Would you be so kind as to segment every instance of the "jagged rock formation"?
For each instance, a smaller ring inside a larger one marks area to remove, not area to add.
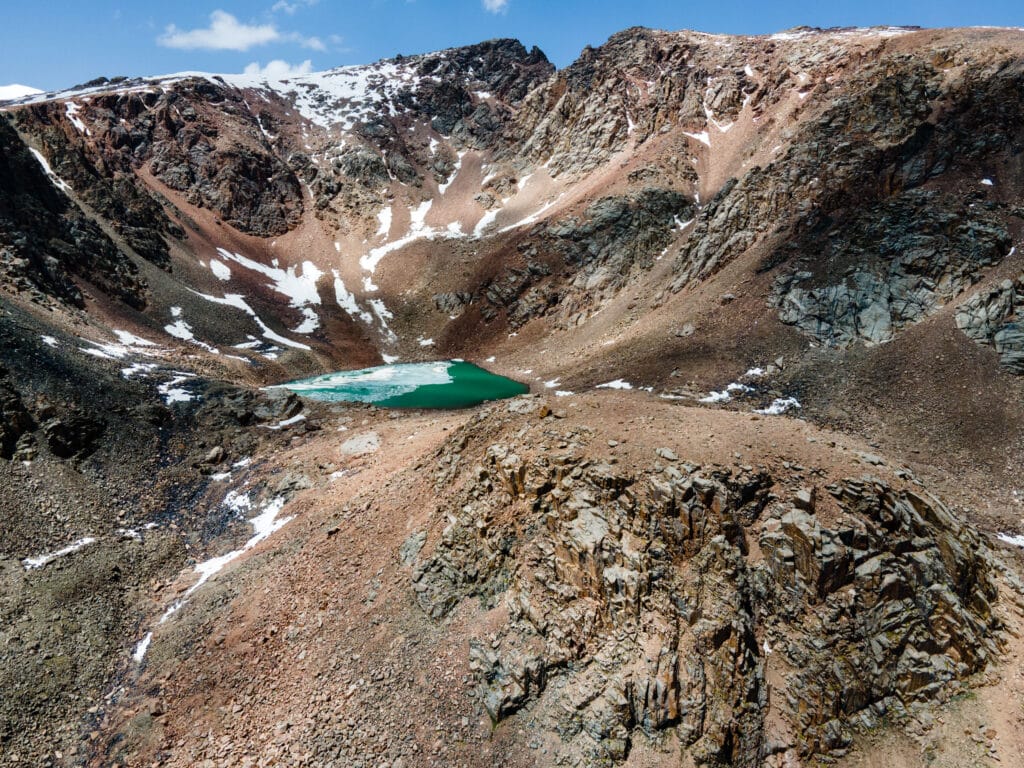
[[[22,438],[36,428],[36,423],[22,401],[18,392],[8,380],[8,372],[0,366],[0,458],[7,459],[13,458],[19,448],[27,448],[26,442]]]
[[[212,210],[237,229],[262,235],[281,234],[297,224],[302,208],[301,192],[294,174],[267,145],[258,122],[244,106],[242,97],[237,91],[202,80],[181,82],[175,90],[102,95],[90,100],[87,112],[74,111],[76,126],[62,104],[40,104],[20,113],[19,125],[24,131],[38,132],[56,171],[64,175],[94,209],[119,226],[119,230],[138,253],[163,266],[167,263],[168,248],[162,236],[182,233],[169,219],[158,200],[137,181],[135,174],[144,168],[168,188],[182,193],[191,205]],[[228,143],[220,137],[228,132]]]
[[[824,102],[821,110],[799,128],[784,156],[725,184],[698,217],[693,234],[677,256],[675,289],[708,275],[764,237],[784,234],[797,241],[818,229],[825,230],[854,221],[846,212],[886,201],[890,197],[945,176],[960,178],[972,168],[1008,163],[1022,142],[1020,100],[1008,95],[1020,87],[1024,74],[1019,61],[999,64],[980,72],[970,69],[961,51],[938,47],[931,62],[903,53],[883,54],[870,64],[856,68],[830,62],[849,78],[835,98]],[[823,57],[811,57],[807,82],[814,82],[822,97],[838,88],[838,83],[821,80]],[[777,244],[764,266],[774,267],[789,254]],[[961,78],[950,78],[949,71],[961,71]],[[973,186],[979,177],[968,177]]]
[[[707,58],[707,47],[716,37],[697,33],[668,33],[634,27],[614,35],[599,49],[585,48],[578,60],[557,75],[545,88],[536,90],[523,104],[516,127],[521,140],[514,151],[541,163],[547,161],[556,173],[583,174],[600,166],[632,140],[638,143],[677,126],[696,128],[717,115],[726,125],[735,119],[746,101],[758,110],[767,94],[742,65],[754,46],[732,38],[727,43],[731,60],[721,73]],[[715,83],[709,85],[713,70]]]
[[[509,619],[492,642],[472,643],[470,654],[489,715],[497,722],[536,702],[547,726],[561,738],[554,765],[612,765],[626,758],[635,738],[658,739],[671,729],[694,765],[784,765],[818,752],[844,753],[854,728],[903,713],[909,702],[943,696],[996,652],[991,602],[997,597],[991,563],[976,535],[935,499],[870,477],[788,491],[764,470],[730,471],[689,465],[664,448],[656,466],[625,468],[587,459],[584,433],[559,434],[564,450],[535,453],[529,445],[492,444],[480,457],[465,450],[469,429],[438,454],[438,487],[460,486],[437,516],[449,521],[432,550],[413,568],[412,587],[422,608],[438,620],[468,597],[488,608],[503,602]]]

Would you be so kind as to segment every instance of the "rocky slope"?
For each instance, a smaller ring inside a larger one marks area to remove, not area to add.
[[[919,758],[962,765],[978,743],[1007,758],[1024,740],[1022,723],[999,720],[1004,742],[941,738],[933,724],[983,716],[964,692],[997,679],[985,718],[1023,699],[1009,672],[1018,665],[1022,395],[1021,240],[1024,227],[1024,47],[1019,30],[801,29],[758,38],[628,29],[557,72],[540,52],[509,39],[269,82],[260,77],[187,73],[154,79],[100,79],[61,93],[25,96],[0,110],[0,422],[2,632],[0,763],[43,765],[552,765],[805,765]],[[391,413],[277,397],[256,386],[328,370],[448,356],[477,360],[552,395],[460,414]]]

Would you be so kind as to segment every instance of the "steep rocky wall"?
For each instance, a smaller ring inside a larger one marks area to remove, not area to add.
[[[68,102],[46,102],[14,112],[20,130],[39,137],[55,170],[65,178],[90,206],[112,223],[138,253],[161,266],[167,266],[167,237],[183,234],[164,209],[164,204],[136,175],[144,169],[172,189],[182,193],[191,204],[212,210],[240,231],[261,235],[280,235],[296,225],[302,210],[302,194],[294,174],[269,146],[256,119],[248,110],[241,95],[234,89],[197,79],[176,84],[172,89],[103,93],[75,103],[75,122],[68,116]]]
[[[724,185],[698,217],[693,232],[677,257],[675,289],[707,276],[770,233],[782,233],[804,221],[852,203],[854,195],[859,203],[883,198],[894,188],[903,187],[892,178],[905,163],[904,149],[917,147],[916,131],[931,112],[929,99],[937,96],[938,73],[912,56],[890,57],[861,68],[818,118],[798,127],[785,156]],[[918,184],[929,174],[921,172]]]
[[[649,466],[625,467],[587,459],[587,431],[548,432],[563,449],[536,453],[530,444],[494,443],[480,453],[466,447],[467,435],[456,435],[438,455],[437,489],[458,488],[437,510],[447,526],[429,533],[425,553],[413,566],[411,587],[424,611],[439,620],[468,598],[508,610],[508,621],[491,640],[471,643],[470,656],[485,707],[496,722],[526,708],[559,738],[554,764],[614,765],[625,759],[639,739],[660,741],[670,731],[695,764],[748,766],[785,765],[814,754],[844,754],[854,729],[903,715],[910,702],[944,696],[992,656],[998,625],[989,605],[996,597],[993,567],[978,537],[937,500],[918,490],[895,487],[874,477],[850,478],[837,484],[786,487],[761,468],[731,471],[688,464],[663,448]]]
[[[814,118],[795,128],[795,135],[784,156],[728,182],[700,213],[676,260],[673,291],[701,281],[753,248],[761,248],[760,271],[778,271],[769,303],[779,308],[779,318],[829,346],[845,347],[856,341],[879,343],[892,339],[902,326],[920,321],[983,277],[984,269],[1000,262],[1010,252],[1012,201],[1021,194],[1018,171],[1024,140],[1021,99],[1011,93],[1024,85],[1021,63],[997,48],[972,62],[961,49],[936,46],[930,59],[921,54],[886,54],[853,72]]]
[[[783,90],[760,85],[746,64],[756,58],[760,48],[753,39],[727,38],[688,32],[677,33],[635,28],[615,34],[600,48],[586,47],[577,60],[527,97],[517,115],[513,135],[519,138],[508,158],[526,158],[535,163],[546,163],[556,174],[581,175],[598,168],[633,141],[637,145],[677,127],[700,130],[712,116],[724,125],[733,122],[748,104],[756,116],[782,96]],[[787,68],[798,63],[777,60],[764,79],[774,85],[788,79]]]
[[[80,308],[84,303],[82,292],[71,277],[84,278],[101,290],[136,308],[145,305],[146,289],[135,264],[119,250],[106,234],[80,210],[47,174],[40,163],[4,116],[0,116],[0,265],[6,282],[17,292],[26,292],[34,301],[45,302],[49,296]]]
[[[509,326],[515,330],[536,317],[549,317],[557,327],[573,327],[581,323],[630,281],[651,268],[655,260],[670,244],[681,223],[693,216],[694,206],[687,196],[673,189],[646,187],[626,194],[599,198],[584,209],[581,214],[538,225],[516,243],[514,256],[502,259],[498,275],[482,275],[482,288],[439,294],[434,297],[435,305],[444,312],[458,312],[475,303],[484,321],[489,323],[503,313]]]
[[[123,109],[120,118],[100,99],[96,105],[104,119],[97,119],[87,135],[71,122],[64,103],[44,103],[13,114],[17,127],[40,143],[44,153],[57,175],[66,180],[80,200],[105,219],[136,253],[163,268],[169,267],[169,248],[166,238],[171,235],[181,237],[184,233],[170,221],[160,204],[135,175],[131,149],[146,141],[135,127],[130,133],[122,121],[124,117],[138,113],[142,100],[136,95],[137,103]]]
[[[530,91],[553,74],[555,68],[535,45],[529,52],[518,40],[499,39],[419,57],[416,72],[424,78],[415,89],[411,89],[401,98],[403,104],[430,118],[432,127],[439,133],[480,149],[495,148],[504,140],[504,133],[512,113],[509,107],[517,107]],[[492,99],[474,98],[474,91],[487,93]]]

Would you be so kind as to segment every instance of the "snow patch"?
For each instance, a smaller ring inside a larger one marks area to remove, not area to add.
[[[463,158],[467,152],[463,151],[458,153],[456,162],[451,175],[446,182],[438,185],[439,194],[444,195],[446,191],[455,180],[461,170]]]
[[[188,598],[230,563],[277,531],[293,519],[292,517],[282,518],[278,517],[284,506],[285,498],[278,496],[263,506],[260,513],[247,521],[253,528],[253,534],[241,548],[197,564],[193,570],[200,578],[189,589],[164,612],[157,624],[162,624],[188,603]],[[151,632],[138,645],[133,657],[137,663],[141,663],[149,646]],[[225,498],[225,503],[237,511],[248,506],[231,506],[238,503],[239,496],[232,497],[231,491]]]
[[[209,267],[215,276],[220,280],[225,282],[231,280],[231,269],[224,263],[215,259],[210,259]]]
[[[309,307],[303,307],[301,311],[304,317],[303,321],[295,328],[289,330],[294,333],[305,334],[310,334],[320,327],[319,317],[313,309]]]
[[[373,249],[361,257],[359,261],[361,267],[372,274],[383,257],[392,252],[398,250],[406,245],[419,239],[432,239],[437,234],[433,229],[426,227],[424,221],[432,205],[433,200],[426,200],[415,208],[410,210],[410,230],[406,235],[399,239]]]
[[[301,422],[306,420],[306,416],[303,414],[299,414],[287,419],[281,420],[274,425],[265,425],[265,428],[276,431]]]
[[[393,319],[394,315],[386,306],[381,299],[370,299],[368,302],[373,312],[377,317],[382,329],[389,341],[396,341],[397,337],[389,327],[387,321]]]
[[[53,184],[66,194],[71,194],[72,188],[54,172],[45,157],[35,148],[29,147],[29,150],[39,163]]]
[[[10,84],[8,85],[0,86],[0,102],[21,99],[30,96],[43,95],[44,91],[32,87],[19,84]]]
[[[190,342],[214,354],[219,354],[219,350],[212,346],[195,338],[191,327],[181,316],[181,307],[172,307],[172,316],[179,318],[175,322],[164,326],[164,330],[170,335],[181,340]]]
[[[80,550],[89,545],[95,543],[98,539],[88,536],[79,539],[59,550],[34,557],[25,558],[22,562],[25,570],[35,570],[43,567],[55,560]]]
[[[227,294],[222,298],[217,297],[192,291],[198,296],[206,300],[220,305],[231,306],[241,310],[251,317],[261,329],[262,335],[266,338],[293,348],[309,351],[311,348],[307,345],[284,337],[271,330],[248,304],[243,296],[239,294]],[[235,348],[244,348],[237,344]]]
[[[376,233],[377,235],[386,237],[390,231],[392,220],[392,206],[381,209],[377,214],[377,218],[379,223],[379,227]]]
[[[350,317],[354,318],[358,317],[363,322],[368,325],[372,325],[373,321],[373,316],[368,312],[360,308],[354,295],[346,289],[344,283],[337,270],[333,270],[335,297],[336,302]]]
[[[151,643],[153,636],[152,631],[148,632],[136,646],[133,653],[133,658],[136,663],[141,663],[145,656]]]
[[[296,266],[291,266],[286,269],[278,267],[275,260],[271,267],[237,253],[232,253],[222,248],[217,248],[218,252],[225,261],[233,261],[248,269],[263,274],[271,279],[267,286],[288,297],[290,301],[289,305],[294,308],[321,304],[321,299],[317,289],[317,282],[324,274],[310,261],[303,261],[300,272]]]
[[[121,370],[121,374],[124,379],[129,380],[137,376],[145,376],[156,370],[158,366],[154,363],[133,363],[132,365]]]
[[[802,408],[797,399],[792,397],[785,398],[777,398],[768,406],[762,409],[757,409],[753,412],[763,415],[781,415],[794,408],[798,409]]]
[[[1024,548],[1024,535],[1012,535],[1004,533],[998,533],[997,538],[1001,541],[1008,544]]]
[[[154,342],[143,338],[126,331],[114,329],[113,332],[121,343],[126,346],[156,346]]]
[[[699,402],[706,403],[714,403],[727,402],[732,399],[731,394],[725,390],[720,391],[712,391],[706,397],[699,398]]]
[[[564,194],[559,195],[556,199],[549,202],[533,213],[521,220],[515,223],[502,228],[498,233],[503,233],[534,223],[545,213],[560,201]]]
[[[65,114],[72,123],[78,132],[89,137],[90,131],[78,115],[80,107],[78,104],[72,101],[67,101],[65,108]]]
[[[634,386],[622,379],[617,379],[596,386],[596,388],[601,388],[625,390],[632,390]]]
[[[168,381],[158,385],[157,390],[163,398],[166,404],[170,405],[181,402],[189,402],[195,399],[195,396],[187,390],[179,386],[190,378],[195,378],[192,374],[181,373]]]
[[[473,232],[473,236],[478,239],[482,236],[484,230],[494,222],[501,209],[496,207],[485,212],[474,228]]]

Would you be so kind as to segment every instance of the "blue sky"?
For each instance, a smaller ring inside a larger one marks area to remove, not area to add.
[[[0,16],[0,84],[19,83],[52,91],[99,76],[163,74],[185,70],[236,72],[272,64],[280,72],[367,62],[401,53],[410,54],[500,37],[516,37],[528,46],[537,45],[559,66],[568,65],[585,45],[599,45],[617,30],[637,25],[666,29],[749,34],[770,33],[801,24],[820,26],[912,24],[928,27],[977,25],[1024,26],[1024,0],[889,0],[777,0],[773,2],[632,0],[269,0],[262,2],[231,2],[227,0],[179,0],[173,3],[143,3],[106,0],[31,3],[6,0]]]

